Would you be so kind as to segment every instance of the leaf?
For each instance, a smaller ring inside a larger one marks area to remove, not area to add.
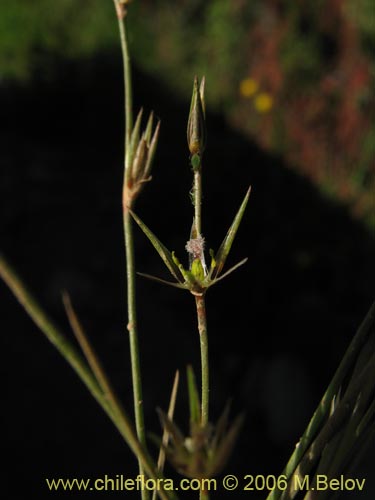
[[[183,282],[183,278],[180,271],[175,263],[174,263],[171,252],[167,249],[153,233],[133,211],[129,209],[129,211],[136,223],[137,223],[154,247],[171,273],[178,282]]]
[[[211,271],[210,276],[211,279],[215,279],[219,275],[223,268],[235,237],[241,221],[248,202],[251,190],[250,186],[239,209],[219,249],[215,257],[216,263],[216,267]]]

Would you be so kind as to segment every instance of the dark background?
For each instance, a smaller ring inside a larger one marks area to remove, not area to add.
[[[248,255],[247,264],[207,294],[211,380],[211,417],[216,421],[228,399],[232,398],[233,416],[245,409],[246,422],[234,454],[225,472],[237,474],[280,474],[373,298],[375,242],[367,230],[341,206],[323,197],[316,188],[227,126],[222,116],[208,114],[208,147],[204,163],[203,231],[209,246],[217,249],[250,183],[253,187],[249,205],[235,243],[229,265]],[[123,112],[121,71],[117,55],[69,64],[56,60],[53,79],[46,81],[37,77],[27,86],[3,86],[0,90],[1,126],[1,248],[53,318],[68,331],[61,302],[61,289],[67,289],[86,329],[129,413],[132,405],[128,345],[126,332],[124,258],[121,207]],[[48,492],[44,478],[73,477],[136,476],[135,462],[112,425],[65,362],[24,313],[4,285],[0,284],[0,328],[2,345],[2,376],[6,389],[2,407],[5,467],[5,498],[77,498],[78,493]],[[199,347],[192,299],[187,293],[140,279],[137,285],[146,421],[150,429],[160,432],[155,407],[166,408],[175,369],[181,370],[182,379],[176,420],[183,429],[187,426],[184,373],[186,365],[191,362],[199,374]],[[180,102],[155,81],[135,71],[135,106],[142,104],[147,112],[153,108],[162,121],[162,130],[151,183],[145,189],[135,210],[159,238],[183,260],[193,212],[188,195],[191,185],[185,129],[189,102]],[[135,228],[137,270],[168,278],[166,271],[143,234]],[[368,487],[360,499],[373,498],[371,450],[355,477],[367,477]]]

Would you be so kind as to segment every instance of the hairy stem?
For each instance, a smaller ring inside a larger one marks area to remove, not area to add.
[[[200,335],[201,364],[202,382],[201,405],[201,410],[202,426],[208,423],[209,404],[209,372],[208,349],[207,326],[205,299],[203,295],[195,297],[197,314],[199,337]]]
[[[208,348],[207,323],[205,303],[205,299],[204,294],[200,296],[195,296],[198,324],[198,328],[200,339],[201,365],[201,382],[202,386],[201,391],[201,419],[202,427],[208,423],[209,413],[209,371]],[[201,488],[200,493],[200,500],[209,500],[209,495],[207,491]]]
[[[196,238],[201,234],[202,220],[201,210],[202,200],[202,187],[201,166],[194,173],[194,218],[195,222]]]
[[[207,323],[205,303],[205,299],[204,294],[200,296],[195,296],[196,308],[197,312],[198,328],[200,339],[201,365],[201,382],[202,386],[201,393],[201,419],[202,425],[206,425],[208,423],[209,411],[209,371],[208,348]],[[194,184],[193,188],[194,196],[194,221],[195,237],[201,236],[202,220],[202,187],[201,164],[196,168],[194,170]],[[200,500],[208,500],[209,496],[208,492],[202,489],[200,492]]]

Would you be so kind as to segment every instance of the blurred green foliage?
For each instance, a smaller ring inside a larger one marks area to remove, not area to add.
[[[207,3],[200,0],[180,1],[160,0],[156,2],[138,2],[130,24],[133,32],[137,31],[137,39],[134,44],[135,58],[144,69],[157,75],[174,91],[185,97],[189,95],[193,75],[206,76],[210,89],[207,97],[210,106],[220,106],[228,104],[236,91],[239,75],[242,71],[244,52],[243,40],[246,36],[250,18],[254,10],[251,4],[244,9],[243,2],[222,0]]]
[[[375,9],[373,0],[350,0],[347,4],[348,12],[353,20],[357,24],[363,40],[365,50],[368,51],[372,59],[373,66],[375,63],[375,58],[374,54],[375,48]]]
[[[214,0],[134,0],[129,11],[129,37],[134,60],[143,70],[163,82],[172,91],[188,100],[193,76],[207,76],[207,106],[224,113],[231,123],[252,137],[264,149],[284,157],[286,162],[311,179],[325,192],[347,203],[353,214],[375,226],[375,112],[375,98],[373,90],[375,83],[375,14],[372,0],[319,0],[312,2],[289,0]],[[89,58],[99,52],[119,50],[117,23],[112,0],[36,0],[32,2],[25,0],[1,0],[0,5],[0,79],[5,80],[26,80],[38,74],[48,75],[54,71],[53,60]]]
[[[0,5],[0,78],[4,80],[15,79],[25,81],[40,71],[48,73],[49,67],[44,64],[47,57],[79,58],[89,56],[98,50],[105,49],[116,44],[118,39],[116,21],[113,11],[113,6],[111,1],[85,0],[58,0],[54,1],[46,0],[37,0],[33,1],[25,0],[1,0]]]

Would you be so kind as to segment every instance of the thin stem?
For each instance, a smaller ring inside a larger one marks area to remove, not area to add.
[[[194,173],[194,218],[195,222],[196,238],[201,234],[202,220],[201,208],[202,204],[202,184],[201,169],[200,165],[199,167]]]
[[[127,13],[125,5],[120,3],[118,0],[114,0],[114,2],[118,20],[121,49],[123,61],[124,83],[125,126],[125,164],[127,167],[127,155],[131,132],[133,125],[132,92],[132,86],[131,71],[130,56],[128,46],[126,23],[126,17]]]
[[[202,425],[208,424],[209,404],[209,370],[208,349],[207,326],[205,302],[205,298],[202,294],[201,296],[195,296],[197,314],[199,337],[200,335],[201,364],[202,383],[201,404],[201,411]]]
[[[128,182],[130,167],[128,159],[130,138],[133,125],[132,106],[133,108],[132,95],[131,66],[128,45],[126,25],[127,5],[116,0],[114,0],[116,10],[119,24],[120,41],[123,60],[124,78],[125,106],[125,165],[123,195],[123,221],[125,241],[126,261],[127,289],[128,328],[129,334],[131,364],[135,421],[138,439],[143,446],[146,446],[143,406],[140,360],[138,342],[136,307],[136,291],[135,282],[136,278],[132,222],[128,209],[132,204],[132,197],[128,195],[130,187]],[[145,490],[142,493],[142,500],[149,498],[149,492]],[[144,472],[142,464],[139,460],[139,471],[142,476]]]
[[[133,236],[133,230],[131,218],[129,211],[124,209],[124,227],[126,254],[127,288],[128,323],[127,327],[129,332],[130,349],[132,372],[134,406],[137,434],[141,443],[145,445],[145,433],[143,407],[141,373],[138,340],[137,320],[136,309],[136,292],[135,281],[136,275]]]
[[[201,419],[202,425],[206,425],[208,423],[209,413],[209,371],[208,348],[207,325],[205,302],[204,294],[201,296],[195,296],[198,324],[198,328],[200,339],[201,365],[201,382],[202,386],[201,395]],[[199,164],[197,168],[194,169],[194,183],[193,187],[194,197],[194,213],[195,237],[201,236],[202,224],[202,187],[201,164]],[[201,488],[200,493],[200,500],[209,500],[209,493]]]
[[[202,294],[201,296],[195,296],[199,334],[200,338],[201,366],[202,387],[201,392],[201,419],[202,427],[208,423],[209,413],[209,371],[208,348],[207,325],[205,302],[205,298]],[[206,490],[200,489],[200,500],[209,500],[209,495]]]
[[[130,173],[129,156],[129,148],[131,132],[133,125],[132,106],[133,108],[132,95],[131,66],[129,53],[125,18],[127,13],[125,4],[118,1],[114,0],[116,10],[119,24],[120,41],[123,60],[125,103],[125,165],[123,195],[123,220],[125,240],[126,258],[127,290],[128,326],[130,346],[130,352],[132,371],[132,377],[134,408],[137,436],[142,445],[146,446],[143,406],[141,375],[137,328],[135,278],[136,280],[132,223],[128,209],[132,203],[132,198],[129,194],[129,177]],[[149,494],[147,490],[142,490],[141,495],[143,500],[148,500]],[[144,471],[141,461],[138,458],[139,466],[139,471],[142,476]]]

